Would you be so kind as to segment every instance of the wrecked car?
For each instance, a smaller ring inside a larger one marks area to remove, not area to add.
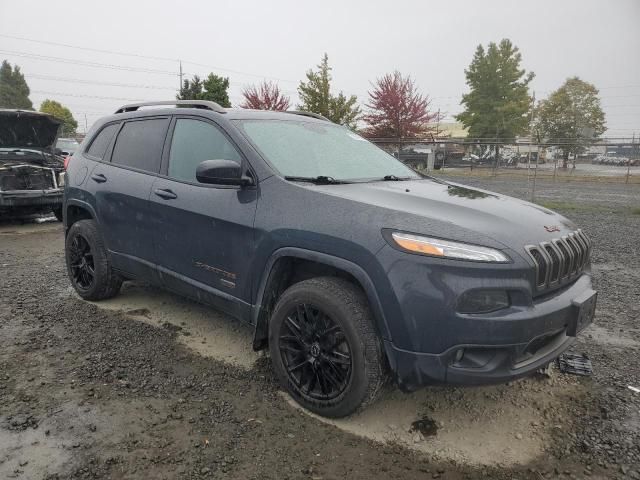
[[[213,306],[254,326],[254,349],[268,349],[277,378],[294,399],[313,412],[330,417],[345,416],[374,401],[389,377],[404,391],[441,383],[470,385],[503,382],[531,374],[560,356],[593,319],[596,301],[590,275],[591,240],[569,220],[539,205],[419,174],[347,128],[308,112],[278,112],[223,108],[207,101],[169,101],[128,105],[96,123],[68,165],[64,205],[65,253],[68,277],[81,298],[95,301],[115,296],[125,279],[139,279]]]
[[[74,138],[58,138],[55,145],[55,153],[59,155],[66,156],[72,156],[80,145]]]
[[[53,151],[61,121],[50,115],[32,111],[12,110],[0,109],[0,214],[2,218],[49,212],[53,212],[58,219],[62,221],[62,201],[65,176],[64,169],[64,159]]]

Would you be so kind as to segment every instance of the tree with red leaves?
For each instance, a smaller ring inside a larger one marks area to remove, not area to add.
[[[364,132],[366,136],[374,138],[394,138],[415,137],[427,134],[433,129],[427,127],[429,123],[437,119],[438,114],[429,112],[429,99],[418,92],[414,82],[410,76],[404,77],[396,70],[393,74],[387,74],[376,80],[373,90],[369,92],[369,102],[366,106],[371,110],[362,117],[369,126]]]
[[[243,108],[252,109],[267,110],[284,111],[288,109],[290,105],[290,98],[281,93],[277,84],[268,81],[264,81],[257,86],[252,85],[244,89],[242,93],[244,97],[244,103],[240,106]]]

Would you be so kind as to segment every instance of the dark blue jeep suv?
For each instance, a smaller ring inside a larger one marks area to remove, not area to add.
[[[433,383],[479,384],[506,381],[532,373],[560,355],[594,316],[596,293],[591,289],[590,262],[591,242],[585,234],[565,218],[545,208],[505,196],[423,176],[349,130],[308,112],[277,112],[225,109],[214,103],[202,101],[173,101],[128,105],[96,123],[68,165],[64,197],[66,259],[70,280],[81,298],[98,301],[117,294],[124,279],[140,279],[213,306],[255,326],[254,349],[269,348],[275,372],[285,388],[301,405],[324,416],[342,417],[373,401],[389,375],[405,392]]]

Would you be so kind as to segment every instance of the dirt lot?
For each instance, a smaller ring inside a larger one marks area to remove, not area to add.
[[[563,375],[553,368],[550,377],[540,376],[501,386],[465,389],[446,387],[431,388],[406,396],[390,388],[376,405],[348,419],[330,422],[312,416],[292,404],[275,384],[267,357],[250,351],[251,330],[215,311],[140,284],[126,283],[119,297],[96,305],[82,301],[70,289],[63,266],[61,225],[54,223],[0,224],[0,479],[112,478],[116,479],[189,478],[285,479],[458,478],[640,478],[640,395],[627,387],[640,387],[640,213],[640,187],[588,183],[538,186],[538,201],[556,206],[588,232],[596,244],[593,260],[594,280],[600,293],[596,321],[579,340],[573,351],[588,354],[594,363],[594,375],[589,378]],[[518,196],[526,196],[526,182],[463,179],[467,182]],[[422,434],[412,430],[412,423],[420,419],[433,420],[435,427]]]

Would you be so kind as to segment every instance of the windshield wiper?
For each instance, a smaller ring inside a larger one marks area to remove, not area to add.
[[[303,176],[285,176],[284,178],[289,181],[307,182],[310,183],[323,185],[330,184],[345,184],[350,182],[342,180],[336,180],[335,178],[328,176],[305,177]]]
[[[387,175],[382,178],[383,181],[405,181],[413,179],[412,177],[399,177],[395,175],[391,174],[393,175]]]

